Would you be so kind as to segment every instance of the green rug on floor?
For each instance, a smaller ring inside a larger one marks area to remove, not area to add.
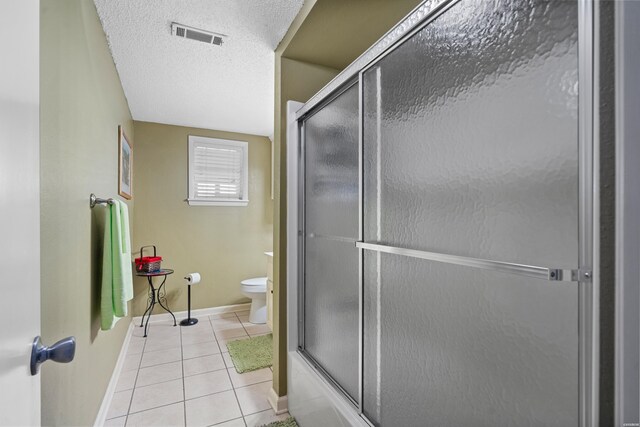
[[[238,373],[242,373],[272,366],[273,344],[272,334],[245,339],[232,341],[227,343],[227,347],[231,358]]]
[[[290,417],[286,419],[286,420],[273,422],[266,425],[261,426],[263,427],[298,427],[298,425],[293,417]]]

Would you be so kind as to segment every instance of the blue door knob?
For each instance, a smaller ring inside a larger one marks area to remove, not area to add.
[[[61,340],[49,347],[43,345],[40,336],[38,336],[33,340],[30,367],[31,371],[31,375],[36,375],[39,371],[39,366],[48,360],[51,360],[60,363],[69,363],[74,359],[76,346],[76,342],[75,337],[68,337]]]

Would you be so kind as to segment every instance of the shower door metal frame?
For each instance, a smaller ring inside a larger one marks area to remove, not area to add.
[[[578,193],[579,262],[577,270],[564,270],[553,267],[530,266],[398,248],[364,242],[363,157],[363,74],[444,12],[461,0],[425,0],[408,15],[301,107],[296,114],[299,141],[298,190],[298,278],[298,341],[297,350],[316,372],[342,393],[369,425],[373,425],[363,413],[363,368],[364,282],[363,250],[369,250],[406,255],[420,258],[524,275],[554,282],[559,280],[576,282],[578,287],[579,361],[579,426],[594,427],[598,425],[599,391],[599,245],[599,178],[597,165],[599,144],[597,128],[599,119],[597,107],[598,57],[598,34],[594,19],[598,12],[597,2],[593,0],[576,0],[578,9]],[[359,93],[359,159],[358,163],[359,195],[358,259],[359,291],[359,334],[358,401],[354,402],[336,381],[304,351],[304,280],[305,134],[304,121],[357,82]]]
[[[599,148],[598,133],[593,129],[598,126],[597,109],[598,103],[594,98],[599,91],[595,89],[599,64],[594,15],[597,9],[595,0],[578,0],[578,126],[579,220],[579,267],[592,269],[591,280],[580,281],[578,285],[579,297],[579,400],[579,425],[594,427],[599,426],[599,380],[600,376],[599,345],[599,297],[600,293],[599,254],[599,191],[598,158]]]

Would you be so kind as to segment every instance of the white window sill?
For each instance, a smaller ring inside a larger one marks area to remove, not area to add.
[[[249,200],[218,200],[220,201],[201,200],[187,199],[188,204],[191,206],[228,206],[245,207],[249,204]]]

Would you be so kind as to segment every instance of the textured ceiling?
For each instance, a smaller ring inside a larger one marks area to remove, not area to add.
[[[134,119],[136,120],[270,136],[273,132],[274,112],[274,51],[302,5],[303,0],[94,0]],[[171,36],[171,21],[194,27],[228,35],[222,47]]]

